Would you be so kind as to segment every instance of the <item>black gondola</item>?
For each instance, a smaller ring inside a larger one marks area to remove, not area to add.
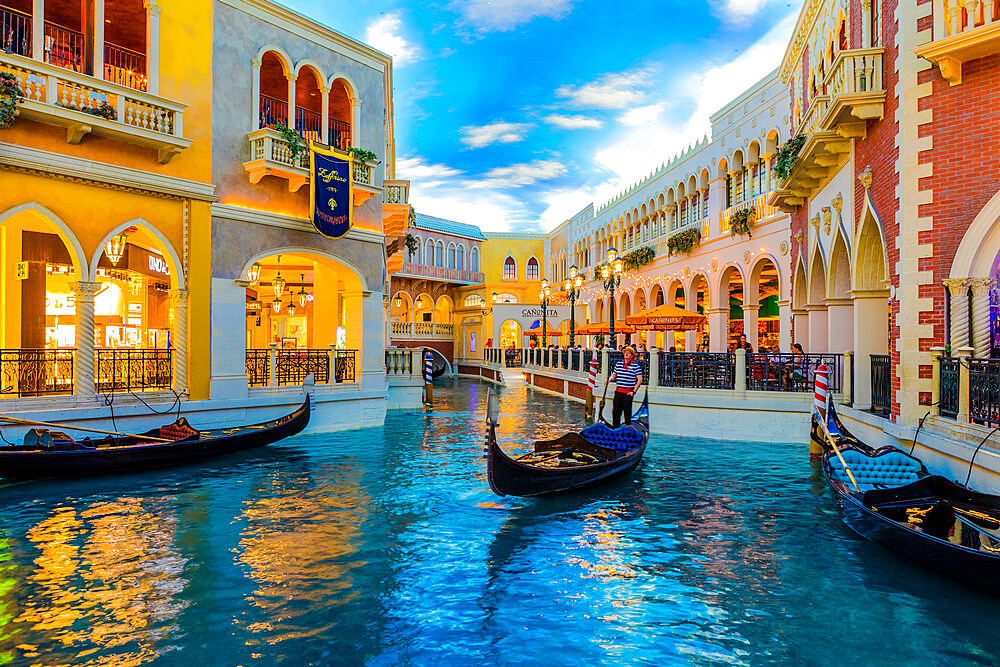
[[[299,433],[307,426],[310,416],[310,401],[307,395],[302,405],[290,414],[274,420],[257,424],[220,429],[195,430],[183,416],[175,422],[137,435],[171,440],[171,442],[143,441],[143,437],[111,437],[95,440],[74,441],[61,435],[53,442],[51,437],[46,440],[51,445],[29,444],[0,447],[0,477],[19,480],[55,477],[78,477],[183,464],[266,445]]]
[[[972,491],[943,477],[929,474],[921,461],[896,448],[882,447],[871,454],[849,446],[837,436],[830,434],[839,449],[825,456],[823,464],[824,475],[837,500],[838,509],[845,524],[859,535],[900,555],[962,582],[993,594],[1000,592],[1000,497]],[[854,477],[847,474],[844,464]]]
[[[551,495],[580,489],[612,478],[634,470],[641,461],[649,436],[648,391],[642,404],[632,418],[632,425],[612,428],[603,419],[579,432],[568,433],[555,440],[535,441],[532,453],[518,459],[508,456],[499,446],[496,439],[496,416],[489,417],[487,442],[488,456],[488,476],[491,489],[499,495],[530,496]]]

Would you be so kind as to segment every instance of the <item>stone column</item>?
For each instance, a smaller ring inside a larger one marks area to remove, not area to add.
[[[806,353],[820,353],[829,352],[828,335],[828,316],[826,304],[807,305],[809,313],[809,348],[804,346]]]
[[[770,191],[773,187],[772,177],[770,167],[770,160],[773,156],[773,153],[768,152],[760,154],[760,158],[764,164],[765,177],[763,187],[765,193]]]
[[[105,34],[105,0],[95,0],[94,5],[93,32],[94,47],[93,52],[93,76],[99,79],[104,79],[104,56]]]
[[[212,278],[210,319],[211,335],[209,341],[197,341],[201,345],[210,345],[211,398],[215,399],[222,398],[246,398],[249,384],[246,372],[246,290],[250,282],[244,279]],[[276,371],[272,364],[271,371],[272,380]],[[269,309],[269,304],[264,303],[261,307]]]
[[[44,19],[45,11],[44,6],[45,0],[34,0],[33,4],[32,21],[32,58],[39,61],[45,61],[44,42]]]
[[[177,289],[170,292],[170,304],[173,311],[173,320],[171,333],[172,359],[173,366],[172,373],[172,388],[180,394],[186,391],[188,378],[187,367],[188,348],[187,341],[188,328],[187,324],[188,298],[188,291],[184,289]]]
[[[650,351],[650,365],[649,372],[648,387],[655,387],[659,386],[660,356],[663,353],[659,350],[654,348],[654,349]]]
[[[871,406],[872,391],[871,382],[871,354],[888,354],[888,291],[864,291],[854,290],[852,294],[854,310],[853,316],[854,328],[853,348],[854,352],[855,381],[853,389],[854,408],[867,411]]]
[[[75,290],[76,302],[75,321],[75,342],[74,393],[79,396],[93,396],[96,392],[95,379],[96,375],[95,352],[95,297],[100,288],[100,283],[80,281],[76,283]]]
[[[707,311],[709,326],[709,350],[712,352],[726,352],[728,349],[728,322],[729,308],[711,308]]]
[[[251,62],[252,68],[251,91],[251,113],[252,115],[249,127],[257,130],[260,126],[260,79],[261,59],[255,58]]]
[[[959,423],[970,423],[970,374],[968,360],[974,349],[968,346],[964,346],[952,351],[954,355],[959,358],[960,362],[959,391],[957,421]]]
[[[959,348],[969,346],[970,342],[970,335],[968,298],[969,280],[962,278],[956,279],[947,279],[943,281],[949,292],[950,298],[950,345],[953,352]]]
[[[843,404],[849,406],[853,404],[853,392],[852,367],[854,362],[852,350],[845,350],[843,361],[843,393],[844,397]]]
[[[734,385],[734,389],[737,394],[742,394],[746,392],[747,384],[747,365],[746,350],[742,348],[737,348],[735,352]]]
[[[665,208],[667,225],[667,232],[673,231],[676,227],[676,221],[675,219],[677,211],[677,207],[676,203],[668,203]]]
[[[748,342],[752,345],[755,351],[758,351],[759,344],[758,327],[759,303],[745,303],[743,307],[744,327],[744,333],[746,334]]]
[[[159,24],[160,8],[155,0],[144,0],[147,14],[147,90],[150,94],[158,95],[159,73]],[[99,76],[96,72],[94,76]]]
[[[994,280],[987,278],[971,278],[969,282],[972,296],[971,329],[972,346],[976,357],[988,357],[990,353],[990,310],[989,293],[995,284]]]
[[[329,98],[330,88],[321,86],[320,90],[322,97],[321,122],[321,142],[328,145],[330,144],[329,131]]]
[[[932,415],[940,415],[940,358],[945,355],[946,348],[940,346],[930,347],[930,360],[932,369],[931,388],[931,405],[930,407]]]
[[[779,346],[782,352],[787,351],[792,341],[791,333],[792,325],[792,318],[793,318],[790,301],[787,300],[783,301],[778,301],[779,313]]]
[[[828,351],[834,353],[840,353],[853,347],[854,337],[854,328],[853,324],[854,312],[854,303],[849,299],[827,299],[828,339]]]
[[[716,178],[709,183],[709,195],[710,227],[713,233],[719,233],[720,227],[721,213],[725,209],[726,195],[726,178]]]
[[[795,341],[789,339],[788,346],[793,342],[798,342],[806,350],[810,349],[809,341],[809,312],[805,309],[792,309],[791,314],[794,321]],[[788,351],[785,347],[782,351]]]
[[[288,82],[288,94],[287,98],[288,102],[288,117],[286,125],[291,129],[295,130],[295,112],[296,108],[295,99],[295,83],[298,75],[289,73],[285,76]]]

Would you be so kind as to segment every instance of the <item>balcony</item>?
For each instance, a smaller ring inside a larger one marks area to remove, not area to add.
[[[483,283],[484,276],[482,272],[475,272],[467,270],[425,265],[404,261],[400,272],[394,275],[401,277],[405,277],[429,279],[444,282],[469,285]]]
[[[383,227],[386,237],[403,237],[409,221],[410,208],[408,201],[409,181],[392,180],[384,182],[383,195]]]
[[[121,84],[102,80],[73,70],[10,53],[0,53],[0,71],[12,72],[24,101],[19,104],[18,117],[66,128],[68,143],[78,144],[89,134],[106,137],[157,150],[159,164],[166,164],[179,152],[190,145],[191,140],[183,136],[183,112],[186,106]]]
[[[1000,8],[991,0],[934,0],[933,14],[934,18],[933,33],[937,39],[914,49],[915,54],[938,66],[943,77],[952,85],[962,84],[963,63],[1000,52]]]
[[[799,152],[798,157],[788,176],[767,199],[767,204],[783,212],[794,212],[820,185],[828,172],[828,168],[839,165],[842,157],[849,153],[851,147],[849,141],[836,132],[823,129],[822,121],[827,115],[830,104],[830,95],[817,95],[811,102],[798,129],[805,137],[805,142]]]
[[[777,209],[767,203],[768,195],[767,193],[756,196],[748,201],[737,204],[724,210],[720,217],[720,235],[728,234],[730,230],[730,222],[734,214],[739,211],[752,208],[755,212],[754,218],[755,224],[759,224],[774,215],[778,213]]]
[[[870,48],[845,51],[841,51],[835,58],[825,82],[825,87],[830,97],[830,102],[820,121],[820,130],[836,132],[845,138],[865,138],[867,121],[881,119],[884,114],[885,92],[882,77],[883,48]]]
[[[265,176],[273,176],[287,180],[289,192],[297,192],[301,187],[309,182],[309,153],[304,144],[300,152],[294,156],[289,145],[277,130],[267,127],[247,133],[247,138],[250,145],[250,160],[242,164],[244,169],[249,175],[251,184],[257,184]],[[375,184],[374,173],[375,162],[363,162],[355,161],[353,171],[353,205],[356,207],[381,193],[382,189]],[[344,159],[348,158],[348,153],[341,153]]]
[[[391,322],[391,339],[415,339],[452,341],[454,334],[454,324],[450,323],[415,322]]]

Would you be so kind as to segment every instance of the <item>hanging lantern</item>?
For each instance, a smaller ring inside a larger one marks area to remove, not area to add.
[[[113,265],[116,266],[124,254],[128,238],[127,234],[123,231],[108,241],[105,248],[105,253]]]
[[[304,288],[304,274],[300,274],[302,278],[302,284],[298,293],[298,302],[300,307],[304,308],[308,301],[308,294]]]
[[[272,309],[275,314],[279,314],[282,306],[282,303],[279,298],[275,298],[272,302]]]
[[[247,279],[252,285],[256,285],[258,283],[261,271],[261,265],[256,261],[250,268],[247,272]]]
[[[296,311],[294,301],[290,301],[287,308],[287,312],[289,316],[294,316]]]
[[[280,299],[284,291],[287,282],[281,277],[280,270],[280,254],[277,259],[278,265],[278,270],[272,284],[273,289],[276,299]]]
[[[394,304],[397,309],[400,309],[402,306],[402,301],[401,296],[397,295],[394,301]]]

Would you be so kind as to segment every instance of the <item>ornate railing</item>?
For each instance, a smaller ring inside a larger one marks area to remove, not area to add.
[[[296,105],[295,112],[295,128],[297,133],[305,139],[317,142],[321,139],[322,120],[321,113],[305,108]]]
[[[8,349],[0,350],[0,397],[30,397],[53,394],[68,394],[73,392],[74,378],[74,349]]]
[[[969,395],[970,399],[969,410],[970,421],[979,424],[990,426],[1000,426],[1000,359],[991,359],[969,358]]]
[[[373,166],[367,163],[357,160],[353,162],[353,175],[354,183],[369,186],[374,186],[373,175]]]
[[[117,349],[96,349],[96,391],[100,393],[164,390],[170,389],[172,384],[172,349],[140,349],[118,348]]]
[[[941,39],[972,31],[984,26],[1000,22],[1000,9],[993,0],[934,0],[934,16],[942,18],[943,30],[943,35],[935,35],[935,39]]]
[[[291,149],[286,141],[284,141],[276,130],[266,127],[248,134],[248,139],[250,143],[250,160],[265,160],[308,171],[309,161],[308,151],[304,150],[293,156]]]
[[[822,365],[826,366],[829,374],[828,388],[832,393],[841,391],[843,384],[843,354],[789,354],[757,353],[747,355],[747,388],[751,390],[803,392],[813,392],[815,372]]]
[[[77,31],[46,21],[44,27],[45,46],[44,50],[45,62],[66,69],[78,72],[83,72],[83,65],[85,49],[85,38],[83,34]]]
[[[146,55],[111,43],[106,42],[104,49],[104,69],[103,78],[108,81],[138,90],[144,91],[148,90],[148,80],[146,74]]]
[[[32,16],[8,7],[0,7],[0,49],[9,53],[14,53],[26,57],[31,57]]]
[[[406,348],[385,349],[385,363],[387,375],[412,375],[414,371],[413,366],[413,360],[414,350]]]
[[[504,365],[509,368],[522,367],[522,361],[521,350],[516,348],[510,348],[503,351],[504,353]]]
[[[411,181],[401,181],[395,180],[393,181],[384,181],[383,185],[384,189],[383,202],[390,204],[408,204],[408,192]]]
[[[335,379],[337,383],[347,383],[356,381],[356,362],[357,350],[344,350],[338,349],[334,351],[335,375]]]
[[[261,93],[259,103],[259,128],[274,128],[278,125],[288,125],[288,101],[271,97]]]
[[[246,374],[248,378],[248,383],[250,387],[259,387],[268,386],[270,379],[270,349],[247,349],[245,361]]]
[[[853,95],[883,90],[882,73],[882,64],[883,48],[870,48],[866,49],[846,50],[840,51],[831,65],[830,72],[826,79],[827,91],[833,100],[843,95]]]
[[[313,373],[315,384],[325,384],[330,382],[330,351],[326,349],[277,349],[275,363],[276,385],[281,386],[302,384],[308,374]]]
[[[776,208],[767,204],[768,193],[757,195],[749,200],[732,206],[724,210],[720,216],[719,226],[721,234],[729,233],[731,219],[736,212],[747,209],[754,209],[754,219],[756,223],[762,221],[778,212]]]
[[[891,410],[891,360],[890,355],[871,355],[871,379],[872,411],[883,414],[889,414]]]
[[[472,283],[474,284],[483,282],[485,275],[481,272],[475,272],[466,270],[426,265],[403,261],[402,270],[398,273],[413,277],[439,279],[450,281]]]
[[[351,124],[331,117],[328,120],[329,145],[346,152],[350,150],[351,146]]]
[[[659,386],[733,390],[735,381],[735,355],[731,353],[660,353]]]
[[[953,357],[940,357],[939,402],[939,414],[945,417],[956,418],[959,410],[959,392],[961,359]]]
[[[636,358],[640,365],[643,373],[642,384],[648,384],[649,376],[649,370],[650,352],[638,352]],[[623,351],[609,351],[609,374],[614,371],[615,366],[618,362],[623,360]]]

